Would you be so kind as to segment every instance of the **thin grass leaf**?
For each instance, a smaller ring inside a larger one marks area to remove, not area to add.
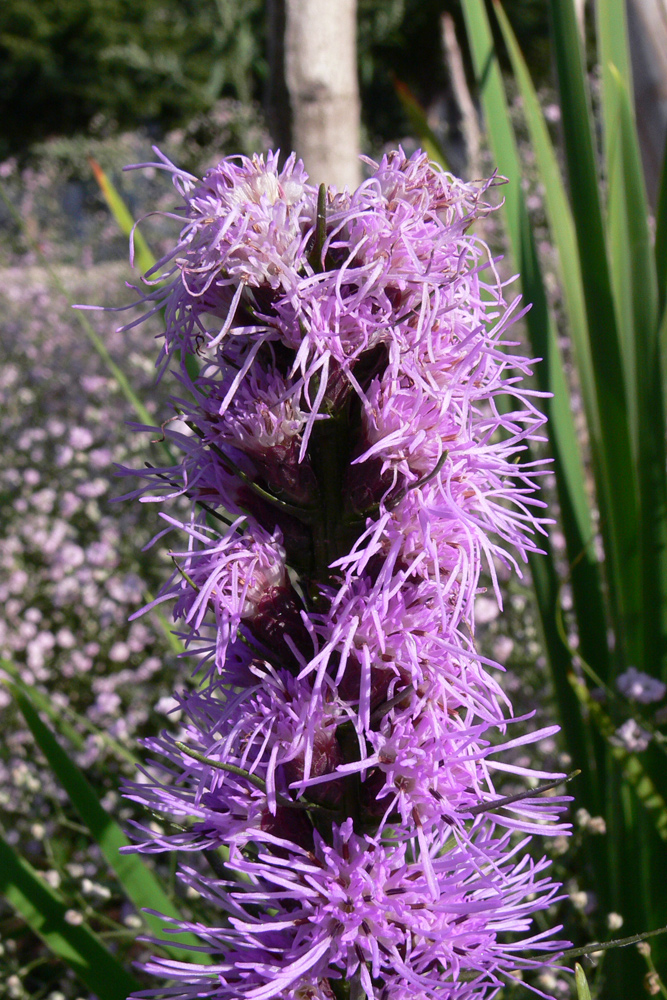
[[[135,222],[125,203],[117,190],[103,169],[93,158],[89,156],[88,161],[105,200],[115,220],[123,234],[128,237],[132,236],[134,251],[134,260],[140,271],[144,274],[155,265],[157,261],[139,230],[135,228]]]
[[[623,913],[628,928],[642,929],[664,923],[667,918],[667,901],[660,881],[655,878],[656,865],[660,865],[667,841],[667,794],[664,755],[650,746],[641,753],[630,752],[617,736],[616,725],[600,704],[592,697],[584,684],[572,676],[572,684],[593,723],[608,742],[610,755],[619,771],[621,780],[610,785],[610,803],[606,817],[610,859],[606,875],[616,910]],[[635,956],[620,957],[614,954],[610,959],[614,976],[619,982],[620,995],[629,995],[637,978],[639,963]],[[664,945],[661,941],[657,946],[664,955]]]
[[[665,767],[666,745],[660,731],[635,711],[633,706],[618,694],[615,688],[603,683],[591,665],[579,656],[580,668],[592,683],[596,692],[594,699],[584,684],[572,673],[569,679],[577,693],[587,717],[608,745],[608,764],[610,776],[606,812],[608,859],[598,884],[610,897],[609,908],[622,912],[627,922],[640,928],[667,921],[667,899],[652,875],[656,858],[660,864],[665,849],[660,820],[656,826],[647,808],[667,803],[667,773]],[[623,721],[634,719],[638,727],[647,729],[652,738],[647,748],[631,762],[615,727],[619,724],[619,711]],[[636,976],[637,962],[626,958],[620,965],[614,957],[615,975],[621,975],[628,989]],[[569,642],[561,612],[559,616],[559,627],[564,644]],[[627,759],[628,770],[618,775],[618,764]],[[600,706],[602,700],[616,720]]]
[[[69,908],[61,896],[46,883],[26,860],[22,858],[0,836],[0,892],[26,923],[44,942],[53,954],[69,966],[83,983],[101,1000],[126,1000],[127,996],[140,988],[140,984],[106,948],[86,923],[73,925],[65,918]]]
[[[524,113],[544,191],[546,211],[552,236],[557,249],[569,331],[572,338],[585,412],[594,451],[599,450],[600,431],[580,265],[574,224],[559,166],[534,86],[510,24],[500,3],[495,1],[494,7],[522,99]],[[578,483],[578,489],[570,491],[578,530],[574,535],[564,523],[569,558],[572,571],[573,604],[578,626],[581,652],[586,659],[595,659],[599,673],[606,677],[609,671],[606,636],[607,626],[599,569],[593,541],[594,531],[579,460],[576,471],[569,470],[570,481]],[[555,395],[551,408],[570,407],[569,390],[564,379],[550,386]],[[572,441],[563,443],[560,450],[569,457]],[[560,425],[556,423],[552,433],[558,434]]]
[[[610,783],[610,800],[606,815],[606,835],[610,854],[606,876],[614,910],[622,913],[629,929],[639,931],[664,923],[667,918],[667,902],[661,881],[655,878],[656,865],[661,865],[667,841],[667,795],[664,756],[659,753],[651,755],[651,747],[640,753],[631,752],[618,737],[615,723],[582,682],[572,675],[571,682],[592,722],[607,741],[611,758],[619,772],[620,779]],[[632,995],[638,976],[639,963],[635,955],[622,958],[614,954],[610,957],[611,973],[619,984],[619,997]],[[664,956],[664,944],[657,945]]]
[[[118,191],[102,168],[93,158],[89,156],[88,161],[105,200],[119,228],[124,235],[131,239],[133,262],[144,275],[157,264],[157,260],[137,226],[130,212]],[[195,355],[187,354],[185,359],[186,369],[193,382],[198,377],[200,365]]]
[[[621,221],[622,234],[617,232],[612,257],[618,274],[614,279],[619,311],[627,325],[624,338],[632,341],[632,365],[628,374],[633,380],[629,394],[634,432],[634,448],[639,476],[640,506],[640,537],[645,647],[644,669],[654,674],[667,676],[667,486],[665,442],[665,416],[658,325],[658,298],[657,279],[648,224],[648,205],[630,91],[614,66],[610,66],[608,87],[617,91],[614,103],[618,115],[616,153],[618,165],[609,171],[620,178],[609,190],[610,215]]]
[[[630,434],[625,372],[612,293],[600,199],[600,184],[595,158],[590,101],[574,6],[570,0],[550,0],[554,49],[561,99],[563,134],[585,299],[600,430],[599,450],[594,456],[598,500],[600,507],[612,615],[616,626],[616,652],[619,665],[642,664],[644,660],[643,600],[638,525],[639,502],[637,477]]]
[[[625,948],[667,933],[667,927],[661,927],[656,929],[608,941],[595,941],[581,947],[565,949],[559,956],[564,959],[587,956],[594,956],[596,952],[609,951],[620,948]],[[552,952],[534,956],[535,960],[547,962],[553,957]]]
[[[505,198],[505,214],[512,251],[521,274],[525,298],[533,305],[525,321],[534,353],[544,359],[536,368],[540,388],[555,394],[547,404],[552,448],[561,504],[562,517],[572,569],[573,588],[577,600],[586,602],[587,643],[591,648],[606,649],[606,633],[596,564],[588,555],[592,529],[586,496],[583,471],[556,330],[550,316],[530,222],[519,182],[521,168],[488,18],[483,0],[472,0],[463,7],[475,71],[494,157],[500,172],[511,179]],[[560,716],[573,759],[582,769],[582,798],[596,809],[600,808],[601,794],[593,765],[593,749],[567,678],[572,659],[559,637],[556,619],[559,585],[553,557],[546,545],[548,556],[532,558],[530,564],[547,654],[553,676]]]
[[[630,90],[625,80],[614,64],[608,63],[605,75],[607,81],[605,91],[614,111],[614,131],[606,144],[607,152],[606,172],[608,179],[607,203],[610,257],[614,296],[620,328],[632,431],[636,457],[639,462],[638,445],[642,432],[638,410],[643,401],[641,381],[648,347],[645,341],[654,339],[657,325],[657,279],[648,224],[648,205]]]
[[[575,227],[559,164],[532,79],[509,21],[500,2],[494,0],[494,11],[501,30],[523,106],[523,111],[544,192],[544,201],[551,236],[558,252],[558,263],[568,322],[568,332],[572,339],[589,431],[595,442],[600,433],[597,424],[597,409],[584,296]],[[591,525],[590,512],[586,495],[578,497],[579,504],[583,503],[584,510],[577,508],[578,520],[582,537],[590,537]]]
[[[38,689],[33,687],[30,691],[30,696],[38,709],[42,711],[54,721],[58,720],[58,728],[62,735],[78,750],[83,750],[85,742],[80,733],[57,710],[51,698]],[[13,663],[0,657],[0,669],[7,673],[18,687],[27,690],[27,686],[23,683],[18,667]],[[2,678],[0,682],[5,682]]]
[[[430,159],[440,164],[445,170],[449,169],[445,152],[441,144],[430,126],[424,109],[405,83],[394,77],[392,82],[396,93],[413,130],[419,140],[422,150],[428,155]]]
[[[658,349],[660,357],[660,367],[664,390],[663,395],[663,399],[667,400],[667,306],[662,313],[662,319],[658,331]]]
[[[15,686],[32,701],[36,708],[47,715],[58,731],[64,737],[78,750],[84,749],[85,742],[79,731],[72,726],[69,720],[95,736],[116,758],[130,765],[133,770],[143,763],[138,756],[133,753],[103,730],[96,726],[85,717],[69,706],[56,706],[48,696],[37,688],[26,685],[22,680],[20,671],[16,665],[4,659],[0,659],[0,668],[6,671],[12,679]]]
[[[158,605],[152,609],[150,613],[158,622],[173,652],[178,655],[184,652],[185,648],[184,644],[175,633],[173,629],[173,625]],[[149,593],[145,593],[145,599],[147,604],[151,603],[153,596]]]
[[[74,304],[64,285],[44,254],[38,241],[31,238],[21,216],[9,199],[0,179],[0,197],[21,230],[22,235],[41,261],[52,283],[68,302],[74,316],[115,380],[119,389],[133,409],[140,422],[148,426],[154,426],[154,419],[132,387],[128,378],[112,358],[104,342],[90,322],[84,312],[73,308]],[[175,458],[168,444],[160,441],[157,445],[168,464],[175,464]],[[158,616],[158,620],[163,628],[168,641],[173,648],[175,639],[163,616]],[[197,365],[196,359],[187,358],[188,362]]]
[[[663,382],[658,331],[658,281],[648,222],[648,204],[634,113],[625,5],[621,0],[604,0],[596,7],[598,40],[602,70],[602,106],[605,129],[605,170],[608,180],[608,232],[614,296],[620,327],[634,455],[639,477],[639,540],[643,600],[644,670],[667,677],[667,489]]]
[[[663,321],[667,315],[667,183],[667,135],[666,135],[657,200],[656,217],[655,245],[654,249],[657,273],[658,291],[658,312]],[[667,378],[663,378],[663,384],[667,387]]]
[[[540,388],[554,392],[554,399],[549,403],[551,428],[558,457],[563,466],[567,491],[578,532],[575,556],[580,558],[587,548],[593,532],[577,438],[569,402],[569,390],[563,374],[564,365],[552,319],[549,313],[543,279],[523,194],[518,181],[522,171],[511,125],[501,76],[493,46],[492,34],[483,3],[474,0],[464,7],[476,74],[480,88],[490,141],[499,171],[511,179],[505,194],[505,213],[512,252],[520,269],[525,297],[532,304],[526,322],[534,351],[544,359],[537,369]],[[577,267],[576,247],[571,217],[561,184],[554,196],[553,208],[566,214],[562,234],[563,259],[569,277],[568,288],[580,327],[585,328],[580,274]],[[549,181],[559,174],[551,149]],[[498,10],[501,25],[508,29],[509,25],[502,11]],[[513,55],[518,56],[518,48],[514,45]]]
[[[607,169],[611,161],[619,115],[618,91],[614,76],[621,78],[623,88],[627,91],[632,103],[632,78],[628,40],[626,5],[624,0],[596,0],[595,9],[595,18],[598,59],[601,71],[601,84],[600,101],[603,125],[604,159]]]
[[[29,697],[17,687],[13,687],[12,694],[35,740],[78,812],[130,900],[140,912],[144,908],[153,909],[168,917],[179,918],[178,912],[156,878],[136,854],[120,854],[120,849],[131,844],[120,828],[101,805],[98,796],[81,771],[58,743],[48,728],[39,717]],[[165,950],[173,957],[183,960],[208,963],[212,960],[205,953],[188,951],[178,945],[199,945],[198,940],[192,934],[182,934],[170,945],[164,945]],[[148,913],[142,916],[152,933],[160,933],[164,925],[160,916]]]

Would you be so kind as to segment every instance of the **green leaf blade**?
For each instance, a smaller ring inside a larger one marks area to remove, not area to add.
[[[43,754],[77,810],[129,898],[139,911],[146,909],[154,910],[167,917],[179,918],[178,912],[155,877],[135,853],[119,853],[121,849],[130,846],[130,842],[120,828],[101,805],[94,790],[80,770],[69,757],[40,718],[26,693],[13,686],[14,698]],[[200,945],[199,940],[194,935],[186,933],[174,939],[174,945],[165,945],[165,950],[175,958],[186,961],[199,961],[208,963],[212,960],[206,953],[192,952],[178,945]],[[152,933],[162,933],[163,920],[151,913],[144,913],[144,918]]]
[[[72,308],[77,321],[115,380],[119,390],[133,409],[140,422],[150,427],[154,426],[154,419],[132,386],[128,378],[118,364],[114,361],[103,340],[88,319],[84,311],[76,309],[66,288],[59,276],[47,259],[38,241],[32,238],[28,232],[24,221],[7,195],[3,184],[0,179],[0,197],[23,234],[26,240],[41,261],[53,285],[64,297]],[[174,461],[168,445],[162,443],[161,448],[170,464]]]
[[[588,643],[602,654],[606,651],[606,630],[598,570],[589,548],[592,531],[582,466],[556,330],[549,314],[545,290],[531,227],[520,184],[521,168],[488,18],[483,0],[472,0],[463,7],[470,45],[492,149],[499,171],[510,178],[504,208],[512,252],[521,273],[525,298],[533,304],[525,320],[534,353],[544,359],[537,367],[540,388],[554,393],[554,398],[546,403],[564,527],[571,561],[575,599],[586,602],[582,633]],[[571,657],[560,638],[556,616],[559,599],[559,583],[554,558],[546,544],[547,557],[532,557],[530,562],[544,638],[559,705],[559,713],[573,758],[582,769],[583,799],[599,809],[601,792],[588,737],[567,677],[571,667]]]
[[[561,96],[563,133],[587,316],[600,431],[599,452],[594,456],[612,614],[617,625],[617,661],[622,664],[643,664],[645,653],[642,579],[639,538],[639,490],[631,440],[626,376],[613,296],[600,198],[600,184],[595,158],[590,100],[575,12],[571,0],[551,0],[554,52]]]
[[[545,207],[551,234],[558,252],[558,261],[568,320],[568,330],[572,337],[587,417],[592,434],[600,434],[594,423],[596,416],[596,401],[585,302],[575,227],[559,164],[530,74],[509,21],[500,3],[495,1],[494,9],[509,56],[512,68],[523,103],[524,114],[544,191]],[[590,513],[585,498],[586,513],[580,520],[580,528],[584,536],[590,529]]]
[[[443,169],[448,170],[447,158],[444,149],[430,126],[424,109],[406,84],[400,80],[394,77],[393,82],[395,91],[412,128],[419,139],[422,150],[427,154],[430,159],[441,165]]]
[[[656,265],[658,286],[658,308],[662,323],[667,317],[667,182],[667,134],[666,136],[658,192],[656,215],[656,227],[654,253]],[[663,384],[667,385],[667,378],[663,378]]]
[[[650,673],[667,676],[667,457],[665,449],[665,410],[658,324],[658,283],[648,223],[648,206],[630,91],[614,66],[610,66],[608,88],[615,91],[614,104],[618,116],[615,161],[610,167],[609,210],[615,297],[619,315],[623,317],[623,337],[634,450],[639,489],[639,542],[643,594],[644,669]]]
[[[591,1000],[591,996],[584,971],[580,964],[576,963],[575,966],[575,981],[577,992],[577,996],[578,1000]]]
[[[140,271],[144,274],[156,265],[156,259],[150,250],[143,236],[137,229],[133,218],[121,196],[101,166],[90,156],[88,161],[90,165],[101,192],[119,228],[124,235],[132,238],[134,249],[134,260]]]
[[[126,1000],[127,996],[141,988],[137,981],[107,949],[86,923],[72,924],[67,919],[68,908],[66,903],[38,874],[27,861],[19,856],[4,839],[0,836],[0,892],[28,925],[44,942],[52,953],[68,965],[85,985],[101,1000]]]
[[[572,425],[570,410],[570,391],[564,373],[560,351],[555,351],[549,367],[552,375],[547,389],[554,393],[550,408],[551,435],[563,470],[556,469],[561,497],[566,490],[569,501],[563,504],[562,519],[571,571],[574,606],[582,655],[588,660],[595,661],[599,674],[604,677],[609,673],[606,633],[607,628],[600,572],[592,540],[594,534],[577,435]],[[588,326],[575,228],[560,169],[533,83],[508,19],[500,3],[496,2],[494,7],[522,99],[525,117],[545,195],[545,205],[551,233],[557,249],[569,330],[572,338],[584,406],[594,451],[598,451],[600,433],[596,392],[592,369]],[[596,742],[597,774],[603,774],[603,748]],[[570,687],[563,675],[556,682],[562,689]],[[565,706],[566,697],[564,690],[558,702]],[[601,808],[599,793],[596,804]]]

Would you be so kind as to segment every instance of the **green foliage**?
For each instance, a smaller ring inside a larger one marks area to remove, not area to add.
[[[31,142],[53,134],[70,134],[87,128],[96,116],[124,128],[158,122],[161,128],[173,126],[210,107],[221,94],[249,101],[263,73],[262,57],[263,5],[259,0],[156,0],[9,0],[0,6],[0,118],[4,122],[0,156],[12,152]]]
[[[0,6],[0,118],[4,124],[0,140],[0,159],[53,135],[70,135],[89,129],[150,127],[159,132],[190,122],[210,109],[220,96],[237,99],[245,105],[261,96],[266,74],[266,4],[257,0],[62,0],[6,0]],[[441,44],[440,15],[448,10],[462,29],[461,5],[453,0],[358,0],[358,56],[364,123],[372,146],[410,133],[410,125],[392,84],[394,75],[404,82],[425,107],[432,107],[447,93],[448,81]],[[546,0],[513,0],[508,5],[509,16],[530,63],[541,74],[548,66]],[[453,109],[447,106],[445,120]]]
[[[449,85],[441,38],[441,15],[446,12],[454,18],[459,39],[464,39],[464,4],[451,0],[358,0],[358,48],[363,120],[375,144],[391,142],[402,135],[415,134],[409,112],[398,98],[392,82],[396,77],[405,84],[423,107],[437,110],[435,117],[440,119],[443,131],[455,130],[458,110],[449,100]],[[548,35],[548,5],[546,0],[510,0],[507,7],[511,22],[532,67],[541,82],[550,65]]]
[[[127,896],[138,910],[158,911],[144,914],[145,923],[150,930],[159,935],[165,923],[162,916],[178,918],[179,913],[141,857],[133,853],[128,854],[120,853],[130,842],[117,824],[100,803],[98,795],[83,773],[56,740],[53,734],[40,718],[24,686],[19,680],[15,685],[8,685],[36,743],[44,755],[51,769],[65,790],[72,804],[80,815]],[[195,936],[186,934],[184,938],[174,939],[174,943],[165,945],[165,949],[171,957],[187,961],[211,961],[206,954],[198,955],[177,946],[181,943],[191,945],[199,944]]]
[[[661,202],[656,243],[651,238],[633,107],[624,6],[621,0],[602,0],[597,6],[597,55],[601,68],[602,149],[597,148],[597,129],[573,3],[553,0],[551,10],[569,197],[528,69],[501,3],[493,2],[521,99],[554,244],[558,251],[567,323],[587,424],[596,501],[592,504],[574,424],[568,419],[569,391],[545,298],[540,268],[522,189],[516,138],[508,124],[508,104],[484,0],[473,0],[463,6],[493,159],[510,181],[505,207],[509,240],[527,299],[536,303],[526,321],[534,352],[546,359],[537,372],[541,387],[554,393],[549,406],[551,443],[569,564],[564,572],[552,553],[531,564],[547,654],[570,756],[583,772],[578,804],[605,818],[607,836],[602,850],[591,851],[587,876],[599,897],[599,913],[620,912],[629,931],[640,932],[666,923],[666,900],[653,874],[665,865],[665,754],[664,715],[622,700],[615,691],[615,679],[631,667],[664,680],[667,674],[667,497],[665,441],[665,341],[664,294],[660,292],[664,207]],[[635,952],[608,955],[601,995],[615,1000],[638,994],[641,971]],[[646,729],[647,743],[624,743],[619,726],[624,721]],[[571,588],[572,610],[564,624],[560,598],[565,584]],[[665,946],[659,941],[655,950],[664,962]],[[579,645],[574,649],[568,636],[575,633]]]
[[[31,928],[41,938],[51,951],[74,971],[79,979],[95,993],[99,1000],[125,1000],[129,992],[134,992],[139,985],[131,973],[113,955],[86,923],[77,919],[78,915],[69,908],[65,899],[45,882],[27,860],[19,856],[4,839],[0,836],[0,892]]]

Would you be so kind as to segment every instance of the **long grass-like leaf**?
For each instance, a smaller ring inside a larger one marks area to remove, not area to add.
[[[545,207],[551,235],[558,253],[558,263],[568,322],[568,332],[572,338],[590,433],[597,436],[600,430],[594,425],[597,418],[595,388],[592,376],[592,364],[580,264],[573,218],[559,164],[530,74],[509,21],[500,3],[496,0],[494,9],[503,37],[519,92],[522,98],[524,115],[536,161],[540,180],[543,186]],[[591,529],[591,518],[586,496],[580,499],[585,508],[585,512],[578,511],[580,527],[583,536]]]
[[[131,239],[131,250],[133,261],[144,275],[155,266],[157,260],[148,245],[120,194],[104,170],[93,158],[89,156],[89,163],[102,194],[119,228],[123,234]],[[185,360],[186,368],[191,379],[195,380],[199,372],[199,362],[193,354],[187,354]]]
[[[655,256],[658,286],[658,306],[659,314],[663,320],[667,314],[667,173],[667,134],[666,136],[658,193],[656,216],[655,249]],[[666,387],[665,393],[667,396],[667,379],[663,374],[663,383]]]
[[[153,874],[136,854],[120,854],[120,849],[131,844],[120,828],[102,806],[96,793],[81,771],[66,753],[40,718],[26,693],[14,687],[13,692],[15,700],[44,756],[89,830],[127,895],[137,909],[150,908],[168,917],[178,918],[179,914]],[[206,953],[185,951],[179,944],[200,944],[193,935],[184,934],[171,945],[163,947],[174,957],[190,961],[211,962]],[[152,933],[159,933],[164,925],[161,917],[148,913],[143,917]]]
[[[626,191],[629,148],[634,137],[624,120],[624,97],[631,93],[631,82],[624,0],[602,0],[596,6],[597,43],[601,72],[601,101],[604,141],[603,173],[607,184],[607,231],[612,283],[622,351],[631,429],[635,450],[639,432],[637,412],[636,379],[638,360],[636,356],[635,321],[633,310],[633,271],[637,260],[632,258],[631,214],[635,214],[646,225],[646,208],[643,190],[639,193],[641,201],[636,206],[627,202]],[[650,303],[651,296],[649,287],[646,291],[646,302]],[[644,183],[640,171],[641,189]]]
[[[639,476],[640,510],[640,540],[645,646],[644,670],[667,677],[667,486],[665,440],[665,418],[658,324],[658,295],[656,271],[648,224],[648,206],[630,93],[621,77],[612,65],[609,74],[609,88],[617,87],[615,106],[618,110],[616,155],[621,167],[619,181],[610,192],[610,210],[616,218],[622,217],[625,242],[617,240],[625,259],[617,259],[617,248],[614,252],[617,269],[625,275],[618,280],[619,311],[628,327],[625,337],[631,338],[633,360],[630,396],[635,435],[634,448]]]
[[[573,3],[569,0],[550,0],[554,52],[560,89],[564,143],[570,183],[570,191],[584,290],[600,429],[599,451],[594,457],[610,598],[614,620],[617,624],[616,649],[619,664],[644,663],[643,599],[640,560],[637,474],[633,459],[626,392],[626,380],[610,277],[600,195],[599,177],[595,156],[590,98]]]
[[[82,736],[63,714],[59,714],[52,699],[37,688],[31,688],[30,695],[37,708],[45,713],[55,722],[59,716],[59,730],[66,739],[78,750],[83,750],[85,742]],[[22,688],[26,687],[21,680],[20,671],[15,664],[3,658],[0,658],[0,669],[8,674],[12,679],[17,687]],[[0,683],[5,681],[0,678]]]
[[[102,339],[88,319],[83,311],[72,309],[72,315],[80,326],[105,364],[109,372],[115,380],[119,389],[133,409],[140,422],[152,427],[155,421],[133,388],[129,380],[118,364],[114,361]],[[72,307],[73,305],[70,296],[56,271],[50,264],[38,242],[30,237],[23,219],[7,195],[0,179],[0,196],[20,229],[26,241],[39,258],[53,285]],[[163,444],[161,447],[169,463],[173,463],[173,457],[167,445]]]
[[[141,423],[148,426],[153,426],[155,421],[133,388],[129,380],[118,364],[112,358],[104,342],[88,319],[83,311],[72,308],[72,315],[80,326],[105,364],[109,372],[115,380],[119,389],[132,408]],[[0,196],[28,243],[41,261],[53,285],[73,308],[73,303],[61,279],[44,254],[38,242],[30,237],[23,219],[7,195],[0,178]],[[168,464],[174,464],[175,460],[169,445],[164,442],[157,445]],[[159,615],[158,619],[165,632],[168,641],[173,648],[175,638],[163,616]],[[188,358],[195,366],[197,360]]]
[[[101,1000],[125,1000],[128,995],[140,988],[139,983],[108,950],[86,923],[72,924],[67,918],[69,908],[63,898],[45,882],[26,860],[22,858],[0,836],[0,892],[26,923],[44,942],[53,954],[68,965],[85,985]]]
[[[444,150],[428,122],[425,110],[405,83],[394,77],[393,82],[396,93],[415,134],[418,138],[422,149],[428,155],[430,159],[438,163],[446,170],[448,169],[447,158]]]
[[[627,749],[616,736],[616,725],[600,704],[592,697],[586,686],[572,674],[571,682],[579,699],[593,719],[599,730],[610,743],[610,750],[612,755],[622,768],[624,778],[628,785],[633,788],[641,804],[651,815],[656,831],[661,839],[667,843],[667,801],[656,786],[639,754]]]
[[[525,298],[533,304],[525,320],[534,352],[545,360],[536,368],[541,388],[554,393],[548,407],[550,433],[563,519],[572,568],[573,587],[588,603],[588,621],[591,631],[590,645],[599,647],[599,634],[606,645],[603,613],[599,603],[600,589],[595,562],[588,557],[592,529],[585,491],[583,471],[555,327],[549,314],[544,286],[529,218],[520,184],[521,169],[489,22],[483,0],[471,0],[463,7],[475,70],[494,158],[500,172],[512,179],[506,192],[505,213],[512,251],[521,274]],[[601,792],[596,779],[589,739],[567,679],[572,659],[559,637],[556,618],[559,595],[559,583],[553,558],[548,549],[546,558],[536,557],[530,562],[545,643],[559,706],[559,712],[573,758],[582,769],[582,798],[599,809]]]
[[[158,605],[151,610],[151,615],[159,624],[173,652],[178,655],[183,653],[185,649],[183,641],[175,634],[173,622],[170,621]],[[146,592],[145,599],[147,604],[153,600],[153,596]]]
[[[601,704],[594,699],[584,684],[572,675],[571,682],[585,710],[598,730],[608,742],[610,756],[618,779],[610,784],[609,804],[606,816],[609,857],[606,877],[614,910],[622,913],[629,929],[642,930],[664,923],[667,918],[667,900],[660,879],[656,880],[656,866],[662,867],[667,840],[667,812],[665,759],[662,753],[651,753],[651,747],[642,752],[632,752],[616,734],[616,726]],[[622,997],[633,995],[640,975],[640,963],[635,955],[619,956],[613,953],[610,957],[610,974],[616,981],[616,990],[609,996]],[[664,944],[660,942],[656,945],[663,958],[665,953]]]
[[[135,228],[135,223],[133,218],[121,196],[101,166],[90,156],[88,161],[105,200],[114,218],[122,233],[128,237],[132,236],[135,262],[142,273],[145,273],[156,264],[156,259],[150,250],[141,232]]]
[[[59,733],[63,736],[78,750],[83,749],[85,742],[79,731],[71,723],[75,723],[98,738],[103,745],[115,755],[117,759],[125,762],[135,768],[141,765],[139,757],[70,706],[56,706],[48,696],[37,688],[27,686],[21,679],[21,673],[16,665],[4,659],[0,659],[0,668],[9,674],[17,688],[28,696],[37,709],[47,715]]]
[[[666,548],[664,508],[666,501],[662,383],[667,381],[667,320],[656,340],[656,300],[662,286],[656,280],[646,219],[646,204],[633,117],[624,15],[610,24],[621,0],[601,0],[597,13],[605,20],[605,115],[610,124],[605,165],[598,174],[586,74],[572,0],[551,0],[555,60],[559,76],[563,130],[570,183],[570,209],[549,135],[530,78],[499,1],[493,1],[514,69],[542,183],[551,232],[558,249],[568,318],[589,429],[605,556],[605,589],[598,580],[587,595],[572,573],[574,607],[579,635],[578,653],[593,663],[608,686],[617,671],[633,664],[655,674],[663,651],[663,556]],[[638,931],[661,920],[662,905],[652,869],[663,852],[667,803],[664,756],[654,747],[634,756],[620,746],[605,745],[614,727],[598,703],[584,701],[574,710],[594,736],[597,777],[602,782],[608,856],[594,852],[595,882],[603,905],[623,913],[629,925]],[[499,73],[495,72],[490,31],[476,47],[470,22],[475,17],[479,34],[485,5],[466,2],[464,9],[491,143],[497,160],[503,134],[509,130]],[[639,975],[637,961],[631,956],[610,956],[613,1000],[635,994]],[[609,661],[605,622],[612,624],[616,643],[614,670],[604,668]],[[597,607],[598,644],[591,642],[589,609]],[[667,173],[664,200],[665,224],[657,233],[667,247]],[[606,187],[610,201],[606,220],[600,194]],[[563,517],[571,563],[571,529]],[[494,102],[484,97],[486,87],[497,90]],[[590,546],[586,553],[595,572],[595,556]],[[521,176],[517,163],[514,173],[500,166],[511,178]],[[617,237],[610,252],[606,236]]]
[[[601,0],[596,6],[598,52],[602,73],[601,99],[604,127],[604,175],[607,180],[607,232],[614,301],[619,327],[631,439],[638,489],[639,608],[642,620],[633,624],[642,641],[636,648],[640,669],[667,676],[667,488],[663,384],[658,336],[658,282],[648,223],[648,205],[634,113],[624,0]],[[613,877],[621,901],[632,891],[626,910],[630,925],[637,930],[665,920],[664,895],[656,891],[653,866],[664,850],[654,834],[665,840],[665,830],[659,820],[652,824],[667,793],[664,760],[651,746],[638,758],[628,761],[623,768],[624,783],[617,798],[619,808],[608,813],[616,852]],[[632,618],[629,623],[615,623],[617,634],[633,625]],[[641,807],[627,793],[631,787]]]
[[[545,205],[551,233],[557,250],[569,332],[572,338],[586,416],[594,450],[598,450],[600,431],[584,297],[574,223],[558,163],[536,92],[512,29],[500,3],[495,3],[495,10],[523,102],[523,109],[544,190]],[[574,567],[571,574],[574,607],[578,627],[581,652],[586,660],[594,660],[601,676],[608,676],[606,632],[607,626],[597,557],[591,541],[594,533],[587,495],[580,474],[578,480],[579,488],[571,494],[578,529],[575,534],[564,524],[570,564]],[[551,385],[555,395],[553,406],[570,406],[569,391],[564,381]],[[558,424],[552,432],[558,434]]]
[[[604,161],[607,167],[612,160],[618,126],[619,108],[619,93],[616,78],[620,77],[623,87],[628,93],[632,102],[632,77],[628,42],[626,8],[625,0],[596,0],[595,8],[598,57],[601,71],[601,92],[600,101],[603,121]]]

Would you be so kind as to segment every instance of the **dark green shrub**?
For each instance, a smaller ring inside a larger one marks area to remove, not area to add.
[[[0,139],[0,157],[53,134],[70,134],[88,128],[93,119],[114,123],[120,128],[159,124],[161,129],[175,126],[210,107],[222,94],[249,102],[262,76],[262,0],[116,0],[8,0],[0,6],[0,119],[4,125]]]

